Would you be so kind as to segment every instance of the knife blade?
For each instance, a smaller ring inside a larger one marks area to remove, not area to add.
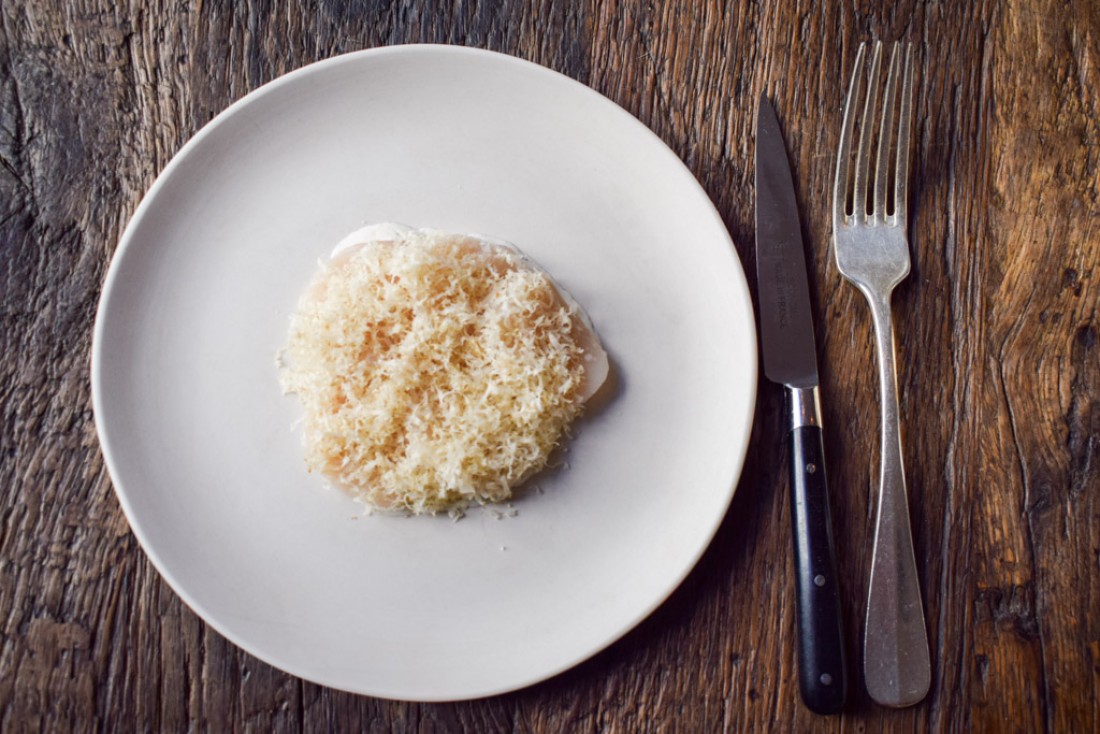
[[[796,582],[799,682],[802,699],[809,709],[824,715],[842,710],[847,694],[847,668],[821,426],[818,370],[804,248],[791,170],[777,115],[765,95],[761,95],[758,106],[755,159],[757,271],[764,370],[768,379],[786,387],[792,529]]]

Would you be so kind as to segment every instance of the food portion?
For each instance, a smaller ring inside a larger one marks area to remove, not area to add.
[[[608,377],[608,357],[580,307],[540,268],[513,247],[475,237],[386,224],[363,228],[345,238],[306,290],[292,319],[282,374],[284,391],[295,394],[303,405],[305,457],[308,467],[374,508],[414,513],[459,512],[467,506],[509,500],[515,487],[546,466],[584,404]]]

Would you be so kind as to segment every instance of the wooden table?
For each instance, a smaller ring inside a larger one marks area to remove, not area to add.
[[[918,3],[881,13],[875,3],[623,2],[232,2],[70,3],[0,3],[0,309],[0,730],[126,730],[495,731],[938,730],[1087,732],[1100,730],[1100,137],[1100,6],[1088,0]],[[828,208],[843,85],[860,39],[910,39],[920,62],[913,175],[912,274],[895,295],[910,500],[934,658],[933,691],[925,703],[900,712],[874,707],[857,679],[844,717],[817,718],[800,705],[796,685],[786,475],[777,439],[781,428],[779,392],[762,383],[748,463],[728,517],[701,563],[666,605],[608,650],[546,683],[493,699],[438,705],[392,702],[335,692],[286,675],[243,653],[206,626],[160,580],[127,527],[103,464],[92,422],[88,377],[90,332],[103,276],[122,229],[149,184],[188,137],[228,104],[280,74],[334,54],[392,43],[431,42],[479,46],[534,60],[589,84],[643,120],[683,158],[713,198],[753,273],[753,134],[756,97],[767,90],[784,119],[810,245],[837,534],[851,659],[858,662],[877,463],[877,411],[869,317],[861,296],[837,274],[829,250]]]

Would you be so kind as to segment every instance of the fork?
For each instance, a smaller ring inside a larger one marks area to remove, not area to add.
[[[864,636],[864,679],[870,698],[882,705],[900,707],[916,704],[927,695],[931,681],[930,657],[910,523],[901,443],[891,299],[892,291],[911,271],[907,231],[907,192],[913,67],[911,46],[894,45],[886,81],[873,179],[870,157],[879,96],[882,43],[875,42],[862,116],[854,173],[850,170],[855,122],[864,77],[865,45],[860,44],[848,91],[838,155],[833,202],[834,251],[839,272],[863,293],[871,309],[878,362],[881,409],[881,462],[878,504]],[[903,78],[899,95],[899,74]]]

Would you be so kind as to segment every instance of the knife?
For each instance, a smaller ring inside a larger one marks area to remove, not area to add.
[[[824,456],[818,387],[819,382],[804,250],[794,188],[786,150],[775,111],[766,97],[761,95],[758,107],[755,161],[757,268],[764,369],[767,378],[786,387],[790,468],[791,512],[796,578],[799,680],[802,699],[813,712],[827,714],[841,711],[847,695],[847,670]]]

